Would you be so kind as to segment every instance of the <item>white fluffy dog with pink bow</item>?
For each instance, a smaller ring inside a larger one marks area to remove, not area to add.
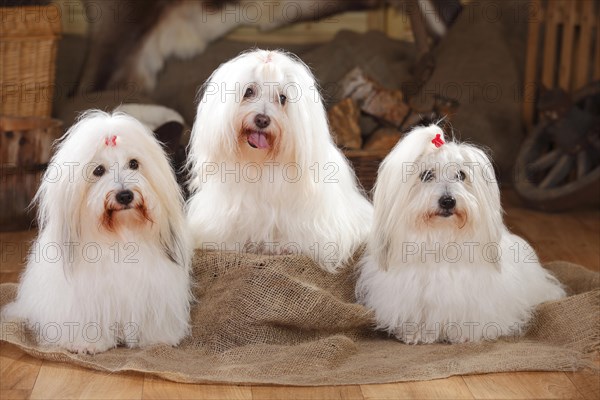
[[[499,190],[491,163],[484,152],[471,145],[445,141],[442,130],[437,125],[415,128],[397,145],[380,166],[374,197],[375,216],[366,254],[361,262],[356,292],[360,302],[374,310],[378,329],[384,330],[407,343],[458,342],[475,341],[522,333],[536,305],[563,297],[565,293],[558,281],[541,266],[533,249],[521,238],[509,232],[503,222]]]
[[[150,131],[134,118],[121,113],[109,114],[99,111],[92,111],[85,114],[63,137],[50,163],[34,200],[38,208],[39,235],[33,245],[19,286],[16,300],[2,310],[2,317],[24,319],[42,344],[59,346],[78,353],[95,353],[107,350],[121,344],[131,348],[161,343],[175,346],[189,331],[191,247],[185,227],[182,195],[163,150]]]

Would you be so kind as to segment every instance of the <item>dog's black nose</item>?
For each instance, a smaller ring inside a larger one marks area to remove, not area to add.
[[[263,129],[269,126],[270,122],[270,117],[266,115],[262,114],[259,114],[255,116],[254,121],[256,125],[259,129]]]
[[[127,205],[131,203],[133,201],[134,195],[132,191],[128,190],[124,190],[119,192],[115,195],[117,202],[123,205]]]
[[[447,195],[443,195],[439,200],[439,205],[442,209],[446,210],[450,210],[454,208],[456,205],[456,201],[454,197]]]

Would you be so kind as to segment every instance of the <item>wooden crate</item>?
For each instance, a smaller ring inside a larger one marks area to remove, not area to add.
[[[62,122],[48,118],[26,117],[12,117],[0,116],[0,205],[0,231],[23,229],[29,228],[33,218],[33,213],[26,211],[39,186],[41,177],[50,159],[52,143],[62,135]]]
[[[600,79],[600,0],[532,0],[530,4],[526,68],[525,73],[523,96],[523,117],[528,130],[532,129],[536,119],[536,97],[540,84],[549,89],[559,87],[570,93],[593,81]]]

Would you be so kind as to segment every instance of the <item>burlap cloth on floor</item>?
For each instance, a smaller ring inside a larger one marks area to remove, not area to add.
[[[297,256],[262,256],[198,251],[194,260],[195,294],[198,300],[192,311],[193,333],[177,347],[161,346],[132,350],[120,348],[92,356],[72,354],[61,349],[38,347],[28,332],[13,329],[21,324],[2,320],[2,339],[37,357],[66,362],[103,371],[140,371],[181,382],[257,383],[291,385],[329,385],[379,383],[440,378],[461,374],[527,370],[556,371],[572,370],[591,365],[590,360],[599,347],[600,282],[597,274],[573,264],[556,262],[546,265],[569,289],[570,298],[540,305],[525,337],[473,344],[405,345],[369,330],[371,316],[363,307],[353,303],[355,275],[352,267],[336,275],[325,274],[308,258]],[[16,284],[2,284],[0,288],[0,306],[12,300],[16,292]]]

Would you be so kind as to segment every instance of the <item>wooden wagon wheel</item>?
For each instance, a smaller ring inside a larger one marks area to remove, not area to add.
[[[533,207],[548,211],[559,211],[582,205],[600,205],[600,82],[594,82],[574,93],[572,107],[564,117],[554,121],[546,120],[537,125],[524,143],[517,158],[515,176],[515,190],[527,203]]]

